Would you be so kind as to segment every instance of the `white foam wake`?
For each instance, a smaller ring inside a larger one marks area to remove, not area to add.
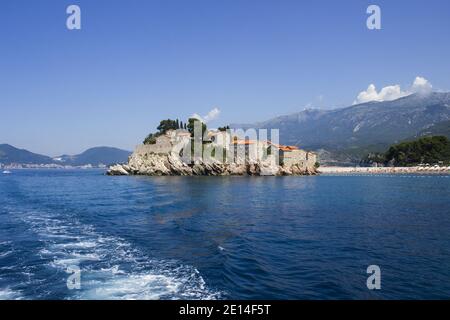
[[[7,287],[8,288],[0,288],[0,300],[18,300],[22,299],[20,292],[14,291]]]
[[[91,226],[83,224],[73,217],[46,213],[39,213],[35,212],[26,214],[23,218],[44,243],[44,247],[39,253],[42,259],[48,261],[48,267],[63,271],[72,266],[79,266],[81,273],[81,290],[68,290],[65,298],[72,299],[215,299],[221,296],[220,292],[208,289],[202,277],[194,267],[183,265],[174,261],[152,260],[134,248],[126,241],[118,237],[106,236],[98,232]]]

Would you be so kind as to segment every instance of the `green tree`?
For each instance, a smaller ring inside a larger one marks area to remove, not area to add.
[[[379,164],[383,165],[387,163],[386,157],[384,153],[372,152],[370,153],[368,153],[362,160],[361,158],[360,165],[363,166],[371,166],[375,164]]]
[[[175,130],[180,128],[179,120],[177,119],[175,120],[168,119],[164,120],[161,120],[160,123],[157,128],[158,132],[154,133],[150,133],[144,140],[143,144],[152,144],[156,143],[156,138],[164,134],[168,131],[171,130]]]
[[[193,138],[194,134],[194,128],[196,123],[200,123],[202,127],[202,138],[203,136],[207,130],[207,127],[205,123],[204,123],[200,120],[196,118],[189,118],[188,120],[187,129],[190,133]]]
[[[230,129],[230,127],[228,124],[227,126],[221,127],[218,128],[219,131],[226,131]]]
[[[412,141],[404,142],[391,146],[385,155],[386,161],[388,162],[392,162],[397,166],[413,166],[421,163],[438,164],[440,163],[445,164],[450,164],[450,140],[444,136],[435,136],[431,137],[425,137]]]
[[[174,120],[169,119],[165,120],[162,120],[157,128],[157,130],[161,133],[159,134],[163,134],[170,130],[176,130],[177,128],[177,120]]]
[[[143,144],[154,144],[156,143],[156,139],[158,135],[159,134],[155,134],[151,133],[144,139]]]

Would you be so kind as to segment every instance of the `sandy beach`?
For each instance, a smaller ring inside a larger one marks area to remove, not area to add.
[[[418,166],[414,167],[332,167],[322,166],[318,169],[319,173],[326,174],[416,174],[420,173],[427,174],[450,174],[450,166],[446,167],[447,166],[437,167],[439,166],[421,167]]]

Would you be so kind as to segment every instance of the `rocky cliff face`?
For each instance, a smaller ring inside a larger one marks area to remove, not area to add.
[[[297,165],[286,167],[277,165],[270,159],[263,161],[251,161],[245,164],[229,163],[222,163],[218,161],[205,161],[198,160],[193,164],[188,164],[182,161],[176,153],[172,152],[168,154],[145,153],[141,152],[134,152],[130,157],[127,164],[119,164],[111,166],[106,174],[111,175],[138,175],[161,176],[192,176],[196,175],[201,176],[249,175],[254,176],[312,175],[317,173],[315,167],[301,167]]]

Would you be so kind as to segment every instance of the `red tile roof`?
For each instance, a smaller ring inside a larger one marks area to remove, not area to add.
[[[252,140],[240,140],[234,139],[232,143],[236,145],[251,145],[256,143],[256,141]]]
[[[298,150],[300,149],[296,146],[290,146],[275,144],[271,142],[269,142],[270,144],[283,151],[289,151]]]
[[[270,141],[260,141],[260,143],[266,143],[275,147],[283,151],[291,151],[298,150],[300,149],[296,146],[290,146],[275,144]],[[246,139],[245,140],[239,139],[236,138],[238,137],[234,137],[232,143],[236,145],[251,145],[257,143],[258,141]]]

